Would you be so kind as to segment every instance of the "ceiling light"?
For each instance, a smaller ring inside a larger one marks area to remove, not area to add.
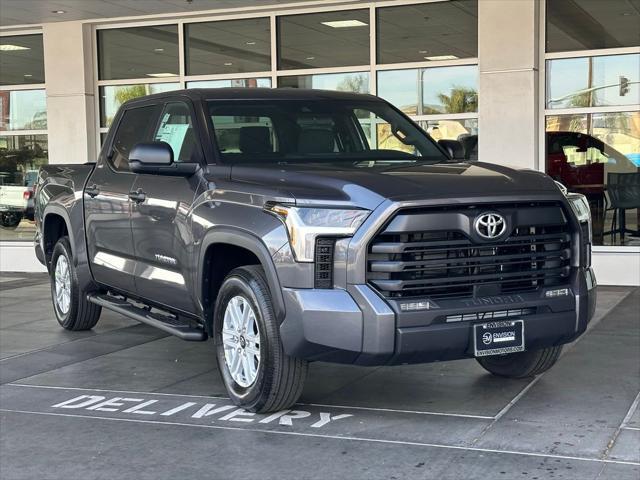
[[[226,62],[225,61],[224,66],[231,66],[234,64],[231,62]]]
[[[321,22],[321,24],[334,28],[345,28],[363,26],[367,26],[368,24],[358,20],[338,20],[340,21],[335,21]]]
[[[254,41],[248,41],[247,40],[246,45],[254,45],[257,43]]]
[[[454,60],[460,58],[454,55],[439,55],[437,56],[426,56],[424,57],[426,60],[433,61]]]
[[[150,73],[146,74],[147,76],[159,78],[170,77],[176,76],[176,74],[167,72],[162,72],[160,73]]]
[[[32,74],[25,74],[23,75],[25,78],[29,78],[33,76]]]
[[[154,48],[153,51],[156,52],[164,52],[164,48]]]
[[[67,12],[64,10],[55,10],[50,13],[59,14],[64,14]]]
[[[15,51],[24,50],[28,50],[31,48],[22,46],[10,44],[0,44],[0,51]]]
[[[424,54],[428,53],[428,51],[426,50],[421,50],[417,53]]]
[[[305,58],[307,60],[314,60],[315,58],[314,56],[310,56]]]

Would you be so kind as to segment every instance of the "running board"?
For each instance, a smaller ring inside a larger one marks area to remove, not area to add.
[[[152,312],[147,309],[136,306],[123,299],[111,296],[106,294],[92,293],[87,296],[87,300],[102,307],[151,326],[176,336],[187,341],[203,341],[207,339],[207,335],[203,328],[195,328],[173,316],[157,314]]]

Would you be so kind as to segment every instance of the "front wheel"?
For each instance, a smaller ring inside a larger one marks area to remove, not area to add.
[[[562,346],[555,346],[546,348],[503,355],[490,356],[477,358],[478,363],[485,369],[491,373],[498,376],[510,378],[524,378],[534,376],[542,373],[551,368],[557,361],[562,350]]]
[[[280,341],[279,327],[273,308],[269,289],[262,268],[258,266],[247,266],[235,269],[226,277],[219,291],[214,314],[214,336],[219,370],[231,400],[248,411],[260,413],[277,411],[288,408],[297,401],[302,391],[307,373],[307,361],[287,356]]]
[[[88,330],[94,327],[100,317],[101,307],[90,302],[86,298],[87,291],[84,285],[80,285],[74,265],[69,239],[66,235],[58,240],[53,250],[50,269],[50,278],[52,299],[57,320],[60,325],[67,330],[77,331]]]

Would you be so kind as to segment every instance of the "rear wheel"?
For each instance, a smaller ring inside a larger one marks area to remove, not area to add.
[[[247,266],[235,269],[226,277],[219,291],[214,314],[214,336],[219,370],[231,399],[235,404],[253,412],[270,412],[285,409],[293,405],[298,399],[302,391],[307,372],[307,361],[285,355],[281,342],[278,323],[274,313],[270,293],[261,266]]]
[[[498,376],[510,378],[524,378],[534,376],[543,373],[554,365],[557,361],[562,350],[562,346],[555,346],[546,348],[509,354],[492,356],[477,358],[478,363],[484,368],[491,373]]]
[[[85,284],[80,286],[74,264],[68,237],[64,236],[58,240],[53,251],[50,269],[52,301],[57,320],[64,329],[75,331],[88,330],[94,327],[98,320],[101,312],[101,307],[87,301],[86,296],[87,292]]]

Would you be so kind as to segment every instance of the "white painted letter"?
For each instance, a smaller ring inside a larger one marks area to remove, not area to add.
[[[135,413],[147,415],[152,415],[158,413],[153,411],[146,411],[141,409],[158,401],[156,400],[150,400],[129,408],[123,411],[123,413]]]
[[[103,401],[106,397],[102,396],[86,395],[82,395],[54,405],[53,404],[52,408],[82,408],[97,402]],[[73,403],[80,400],[85,400],[80,403],[75,404]]]
[[[320,412],[320,420],[310,426],[314,428],[319,428],[323,426],[332,421],[335,421],[353,416],[354,415],[348,414],[344,414],[338,415],[331,417],[330,413]]]
[[[184,410],[193,406],[197,404],[194,402],[187,402],[183,404],[176,407],[160,414],[163,416],[169,416]]]
[[[87,408],[88,410],[92,410],[108,412],[114,412],[119,410],[116,408],[106,408],[109,407],[120,407],[125,404],[121,402],[142,402],[144,399],[127,398],[115,397],[113,399],[107,400],[96,405]]]
[[[252,412],[248,412],[243,409],[238,409],[222,417],[218,420],[226,420],[242,422],[252,422],[255,420],[251,418],[233,418],[240,416],[253,416],[256,414]]]
[[[268,416],[261,420],[260,421],[259,423],[269,423],[277,419],[290,412],[292,410],[282,410],[282,411],[274,413],[274,414]]]
[[[299,411],[293,410],[288,413],[280,417],[279,425],[283,425],[292,426],[292,419],[299,419],[309,417],[312,413],[305,411]]]
[[[191,418],[200,418],[212,415],[235,408],[235,406],[231,405],[222,406],[214,409],[215,404],[206,404],[198,410]]]

